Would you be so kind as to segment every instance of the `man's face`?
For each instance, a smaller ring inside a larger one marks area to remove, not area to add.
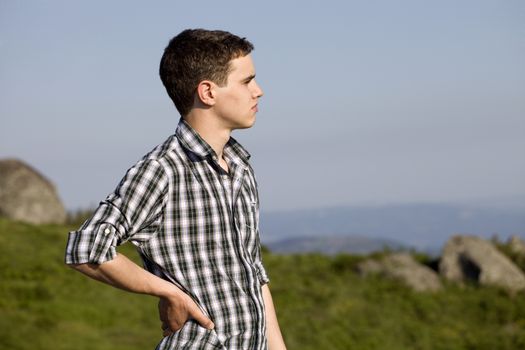
[[[257,111],[257,106],[258,98],[262,96],[263,92],[255,80],[255,68],[251,56],[246,56],[237,58],[230,61],[231,70],[227,80],[227,84],[222,87],[216,87],[217,96],[214,108],[223,125],[231,130],[249,128],[255,123],[255,115]]]

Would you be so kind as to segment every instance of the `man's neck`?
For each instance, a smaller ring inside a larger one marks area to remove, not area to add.
[[[220,125],[216,119],[206,113],[199,113],[199,111],[194,110],[184,117],[184,120],[199,134],[202,139],[208,143],[215,152],[219,160],[221,160],[223,155],[223,150],[231,135],[231,130]]]

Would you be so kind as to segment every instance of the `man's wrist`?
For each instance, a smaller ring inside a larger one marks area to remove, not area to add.
[[[155,293],[158,297],[162,298],[171,299],[179,299],[185,296],[187,294],[175,285],[171,283],[166,281],[166,284],[157,292],[159,293]]]

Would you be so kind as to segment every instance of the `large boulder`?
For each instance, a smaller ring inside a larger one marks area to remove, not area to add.
[[[400,281],[409,287],[416,291],[436,291],[441,289],[442,285],[438,275],[435,271],[419,263],[408,253],[392,253],[379,260],[369,259],[364,261],[357,265],[358,272],[362,275],[377,274]]]
[[[488,285],[497,286],[513,292],[520,291],[525,289],[525,275],[515,264],[488,241],[475,236],[455,235],[449,239],[444,248],[439,265],[439,272],[445,278],[452,281],[463,282],[468,280],[477,282],[482,285]]]
[[[0,160],[0,215],[10,219],[22,221],[34,224],[57,223],[63,223],[66,219],[66,212],[53,184],[37,171],[21,161],[14,159]]]

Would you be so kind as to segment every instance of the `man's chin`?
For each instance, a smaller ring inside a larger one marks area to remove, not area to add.
[[[249,122],[249,126],[246,127],[249,128],[250,128],[254,126],[256,122],[256,118],[254,118],[250,124]]]
[[[236,129],[246,129],[250,128],[255,124],[256,120],[254,117],[253,120],[249,121],[248,121],[245,123],[237,125],[238,126],[234,128]]]

